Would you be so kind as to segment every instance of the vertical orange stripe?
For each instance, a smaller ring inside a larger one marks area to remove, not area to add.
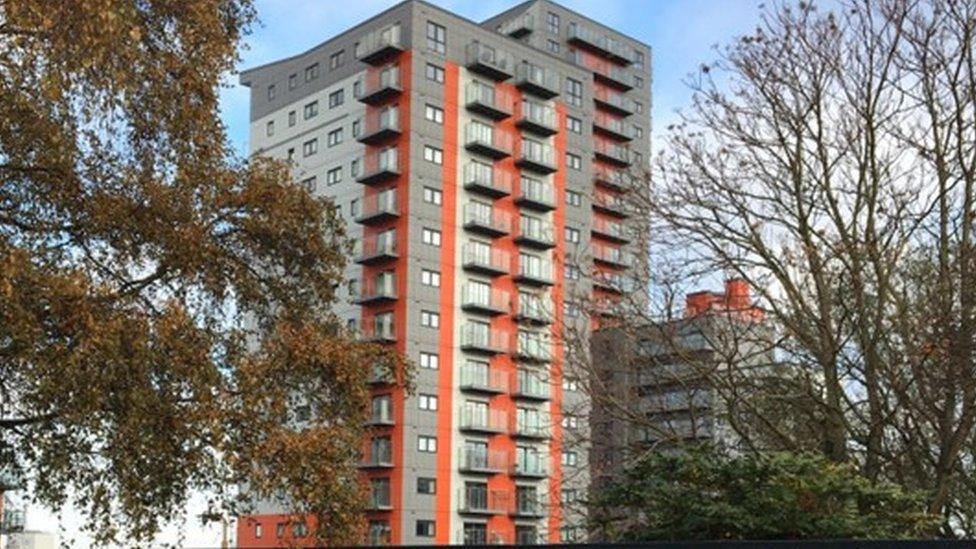
[[[454,63],[448,63],[445,68],[445,90],[443,140],[442,243],[440,263],[441,281],[439,313],[441,322],[439,345],[440,369],[438,375],[438,397],[439,401],[437,434],[438,442],[436,480],[437,489],[435,514],[436,526],[435,542],[442,545],[450,543],[451,519],[452,468],[451,462],[454,449],[452,435],[454,348],[454,299],[455,293],[456,245],[457,156],[458,152],[459,69]]]
[[[553,300],[555,307],[555,317],[552,332],[554,344],[554,358],[551,369],[552,390],[551,419],[553,426],[553,437],[550,443],[550,454],[553,474],[550,479],[549,492],[550,513],[549,518],[549,542],[554,543],[558,538],[562,514],[560,497],[562,480],[561,459],[563,437],[561,421],[562,417],[562,387],[564,356],[564,343],[562,339],[562,329],[564,302],[565,244],[566,142],[566,109],[562,103],[556,105],[558,132],[554,139],[556,161],[558,169],[554,176],[556,208],[554,212],[554,221],[556,236],[556,246],[553,265],[555,282],[553,290]]]

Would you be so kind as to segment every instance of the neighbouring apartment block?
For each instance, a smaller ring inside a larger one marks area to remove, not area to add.
[[[250,153],[293,161],[295,178],[339,206],[358,245],[347,271],[348,291],[336,312],[370,340],[391,345],[418,365],[414,393],[407,395],[377,376],[373,380],[373,416],[360,467],[371,492],[368,544],[531,543],[585,540],[585,513],[571,506],[589,489],[588,451],[564,446],[567,429],[586,428],[589,419],[568,415],[586,399],[575,380],[563,374],[564,352],[558,335],[565,323],[589,324],[572,302],[576,295],[605,304],[608,315],[627,287],[637,220],[628,215],[626,194],[647,162],[650,145],[650,47],[550,1],[531,0],[478,24],[420,0],[410,0],[395,6],[304,53],[243,72],[241,81],[251,89]],[[284,523],[286,510],[267,505],[237,522],[240,547],[271,547],[308,538]]]

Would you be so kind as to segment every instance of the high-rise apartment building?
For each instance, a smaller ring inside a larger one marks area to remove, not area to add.
[[[573,300],[582,297],[612,304],[625,289],[633,234],[624,201],[634,173],[648,163],[650,127],[650,47],[547,0],[528,1],[479,24],[420,0],[410,0],[395,6],[304,53],[243,72],[241,81],[251,88],[251,153],[293,160],[296,179],[340,207],[359,246],[348,269],[349,293],[337,312],[367,338],[391,345],[418,364],[414,394],[406,395],[382,379],[373,379],[373,420],[360,468],[372,491],[369,543],[527,543],[583,540],[585,514],[571,508],[588,488],[587,452],[564,447],[565,429],[585,428],[586,419],[566,415],[586,398],[563,370],[564,348],[558,336],[565,323],[586,323]],[[281,509],[266,508],[238,522],[238,543],[246,547],[274,546],[293,534],[282,525]]]

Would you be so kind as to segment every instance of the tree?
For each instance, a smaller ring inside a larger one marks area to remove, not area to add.
[[[736,429],[745,449],[817,450],[837,463],[855,463],[870,481],[888,480],[926,494],[930,512],[943,516],[942,535],[973,535],[973,486],[970,482],[976,426],[976,284],[970,273],[976,259],[973,237],[976,190],[976,67],[975,60],[976,5],[972,1],[852,0],[827,13],[808,2],[777,3],[765,8],[756,29],[719,50],[719,59],[690,76],[691,103],[668,132],[652,174],[630,193],[641,218],[648,219],[652,269],[643,280],[651,308],[616,319],[622,329],[637,336],[640,326],[681,317],[673,298],[694,282],[721,274],[747,281],[775,329],[777,360],[792,372],[786,391],[759,392],[758,402],[774,403],[786,417],[802,422],[804,429],[777,431],[775,441],[757,438],[750,424]],[[750,407],[757,393],[712,372],[704,372],[722,395],[741,407]],[[716,372],[733,372],[741,363],[741,345],[733,343]],[[623,395],[604,383],[602,392],[617,400]],[[741,331],[724,339],[747,341],[750,334]],[[630,369],[639,371],[642,357],[634,355]],[[603,381],[595,374],[593,391],[600,394]]]
[[[240,161],[232,155],[217,113],[219,80],[237,62],[239,42],[255,19],[250,0],[148,1],[120,0],[37,1],[0,1],[0,202],[0,464],[28,478],[34,500],[57,509],[70,501],[87,511],[87,526],[98,542],[147,542],[163,523],[180,516],[192,491],[208,494],[214,514],[244,513],[251,497],[281,499],[294,508],[298,521],[310,516],[324,542],[358,541],[363,494],[355,472],[369,395],[361,372],[376,365],[405,382],[402,362],[385,349],[361,343],[329,312],[342,277],[347,247],[342,222],[328,201],[314,197],[292,181],[286,164],[265,160]],[[302,410],[312,410],[306,422],[295,416]],[[236,487],[247,483],[247,500]]]
[[[849,538],[898,539],[926,537],[938,526],[939,517],[927,514],[923,494],[905,490],[893,483],[873,483],[859,473],[854,465],[835,463],[818,454],[746,454],[730,457],[707,447],[693,447],[678,453],[651,453],[627,469],[619,480],[598,497],[594,525],[611,541],[686,540],[845,539]]]

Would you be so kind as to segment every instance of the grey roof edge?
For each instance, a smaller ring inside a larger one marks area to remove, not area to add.
[[[640,39],[624,33],[619,30],[609,26],[562,4],[552,0],[528,0],[498,15],[490,17],[484,21],[489,21],[497,17],[502,14],[509,12],[521,7],[528,7],[533,4],[540,3],[557,6],[585,20],[590,23],[600,27],[604,31],[611,32],[625,37],[647,48],[653,52],[653,47],[649,44]]]

